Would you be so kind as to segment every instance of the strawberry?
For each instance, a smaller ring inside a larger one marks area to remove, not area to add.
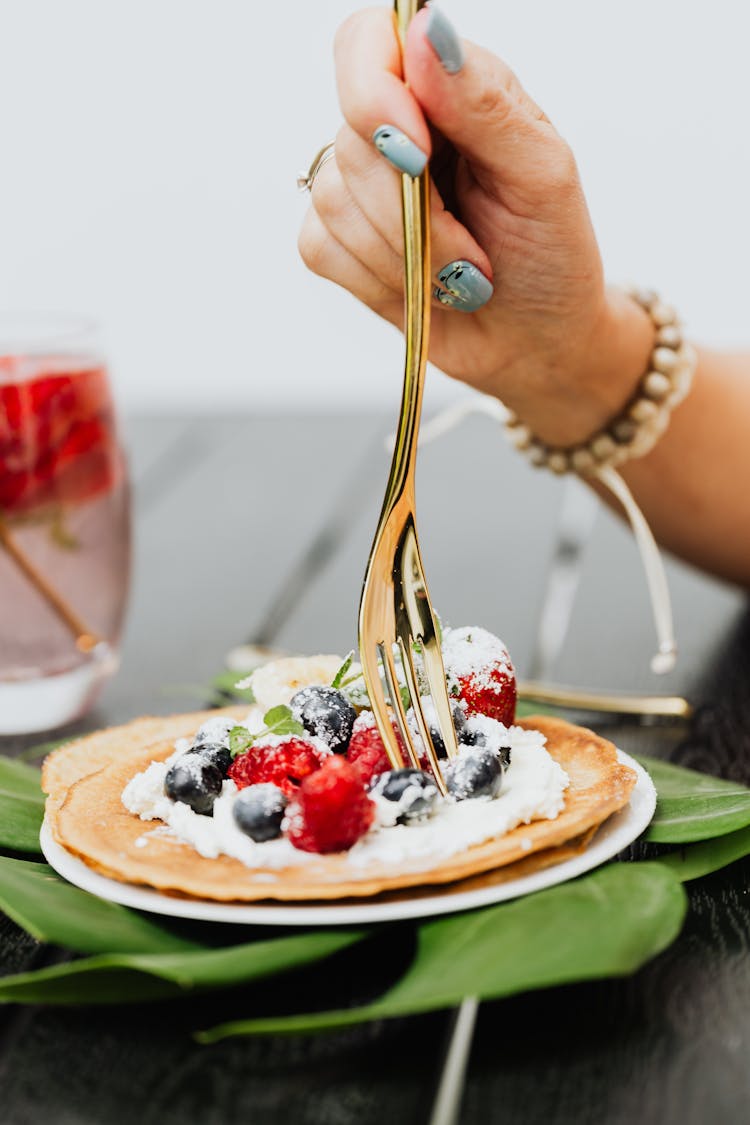
[[[450,694],[461,701],[468,716],[476,714],[486,715],[507,726],[513,723],[517,697],[515,673],[507,649],[501,640],[486,630],[474,626],[446,631],[443,642],[443,657]]]
[[[348,850],[361,838],[374,821],[375,804],[366,794],[358,771],[340,755],[331,755],[319,769],[303,780],[296,796],[287,808],[287,835],[291,843],[300,850],[323,854]]]
[[[82,502],[111,489],[121,477],[123,466],[116,439],[112,401],[104,368],[60,370],[60,362],[50,362],[51,372],[42,371],[33,378],[21,378],[11,363],[7,370],[0,368],[0,395],[0,508],[8,516],[42,510],[48,506]]]

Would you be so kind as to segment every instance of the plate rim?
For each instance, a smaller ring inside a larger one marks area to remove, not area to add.
[[[263,903],[222,903],[199,899],[177,898],[146,886],[120,882],[96,872],[54,840],[45,815],[40,832],[40,846],[45,859],[57,874],[78,888],[105,900],[153,914],[177,918],[245,925],[294,926],[333,926],[397,921],[449,914],[511,900],[570,880],[605,863],[637,839],[653,819],[657,796],[651,776],[633,757],[618,749],[618,761],[636,771],[637,779],[627,805],[606,820],[583,852],[560,863],[506,882],[463,892],[436,889],[435,893],[410,899],[406,895],[395,902],[373,902],[369,900],[344,905],[267,902]]]

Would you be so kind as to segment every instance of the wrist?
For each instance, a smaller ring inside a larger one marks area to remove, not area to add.
[[[672,411],[682,402],[690,389],[697,361],[694,349],[685,342],[677,313],[652,291],[628,289],[628,299],[648,316],[652,341],[646,367],[627,399],[613,415],[608,409],[605,423],[585,439],[571,442],[569,429],[563,445],[560,439],[554,444],[529,427],[528,423],[511,413],[506,422],[509,440],[536,466],[546,466],[557,474],[576,472],[580,474],[601,473],[649,453],[668,427]],[[640,333],[624,302],[615,293],[610,308],[617,319],[609,323],[604,337],[610,344],[610,356],[615,355],[620,362],[610,369],[617,375],[616,391],[621,391],[631,362],[637,357]],[[590,416],[606,402],[613,384],[600,379],[593,394],[579,396]],[[613,347],[621,337],[622,347]],[[577,370],[586,371],[582,363]]]
[[[590,404],[590,411],[599,415],[587,436],[595,433],[620,413],[625,405],[633,396],[648,367],[655,340],[655,328],[649,314],[630,296],[621,289],[610,287],[606,290],[602,311],[589,350],[589,363],[584,367],[581,379],[582,389]]]
[[[634,394],[648,366],[650,354],[654,346],[654,328],[648,314],[624,292],[613,287],[603,291],[601,302],[586,331],[581,330],[579,339],[573,339],[567,349],[560,348],[546,366],[542,384],[537,378],[518,395],[515,402],[508,402],[541,441],[554,447],[564,448],[584,443],[617,416]]]

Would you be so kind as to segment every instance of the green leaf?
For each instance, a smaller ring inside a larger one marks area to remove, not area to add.
[[[216,692],[236,699],[240,701],[251,703],[255,702],[255,698],[251,688],[236,688],[237,682],[247,676],[246,672],[241,673],[233,670],[226,670],[213,677],[209,686]]]
[[[73,886],[62,879],[46,864],[0,857],[0,908],[15,922],[39,941],[52,943],[83,953],[163,953],[199,949],[202,945],[177,936],[133,910],[98,898]]]
[[[733,832],[750,824],[750,788],[653,758],[637,758],[651,776],[658,793],[656,813],[645,839],[658,843],[682,843],[699,841]]]
[[[547,704],[535,702],[519,696],[516,707],[516,718],[524,718],[535,715],[547,715],[555,717],[561,714],[560,708]]]
[[[235,756],[248,750],[257,740],[270,734],[279,736],[286,735],[303,735],[305,730],[302,724],[295,720],[289,707],[282,705],[278,705],[267,712],[264,717],[264,728],[260,731],[252,733],[240,724],[230,729],[229,738],[230,753]]]
[[[750,826],[706,841],[680,848],[659,857],[658,861],[669,868],[681,882],[687,882],[710,874],[750,854]]]
[[[341,666],[336,673],[331,683],[332,688],[337,689],[340,687],[346,675],[354,660],[355,654],[355,650],[351,649]]]
[[[0,757],[0,847],[19,851],[40,853],[39,834],[44,813],[44,796],[40,787],[40,771],[18,760]]]
[[[281,704],[270,709],[264,716],[265,734],[284,735],[290,734],[295,735],[301,735],[305,733],[305,729],[301,723],[294,718],[289,707]]]
[[[250,734],[247,728],[241,725],[236,725],[229,731],[229,748],[233,756],[244,752],[251,746],[254,740],[254,736]]]
[[[39,837],[44,813],[44,805],[37,800],[14,796],[0,789],[0,848],[23,852],[41,853]]]
[[[34,762],[44,758],[54,750],[74,740],[71,736],[61,739],[51,740],[38,744],[32,746],[20,752],[13,760],[21,763]],[[37,768],[37,788],[39,788],[39,775],[37,766],[32,768]]]
[[[21,761],[0,756],[0,792],[15,797],[34,800],[42,806],[44,805],[45,797],[41,789],[41,777],[40,770]]]
[[[306,933],[226,948],[169,954],[115,954],[85,959],[32,972],[0,978],[0,1003],[16,1002],[67,1005],[84,1005],[137,1002],[171,997],[190,990],[208,990],[232,987],[321,960],[361,940],[366,934],[341,929]]]
[[[221,1025],[196,1036],[201,1042],[210,1043],[230,1036],[306,1032],[454,1006],[468,995],[488,999],[570,982],[630,974],[672,942],[680,930],[686,910],[686,893],[672,873],[659,863],[612,864],[585,877],[509,903],[424,923],[420,928],[416,959],[400,980],[378,1000],[361,1008],[285,1017],[244,1020]]]

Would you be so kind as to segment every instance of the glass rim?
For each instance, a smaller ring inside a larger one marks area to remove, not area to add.
[[[78,347],[89,351],[97,346],[99,327],[94,319],[83,315],[54,311],[13,311],[0,309],[0,357],[6,358],[24,354],[35,354],[57,349],[65,350]]]

